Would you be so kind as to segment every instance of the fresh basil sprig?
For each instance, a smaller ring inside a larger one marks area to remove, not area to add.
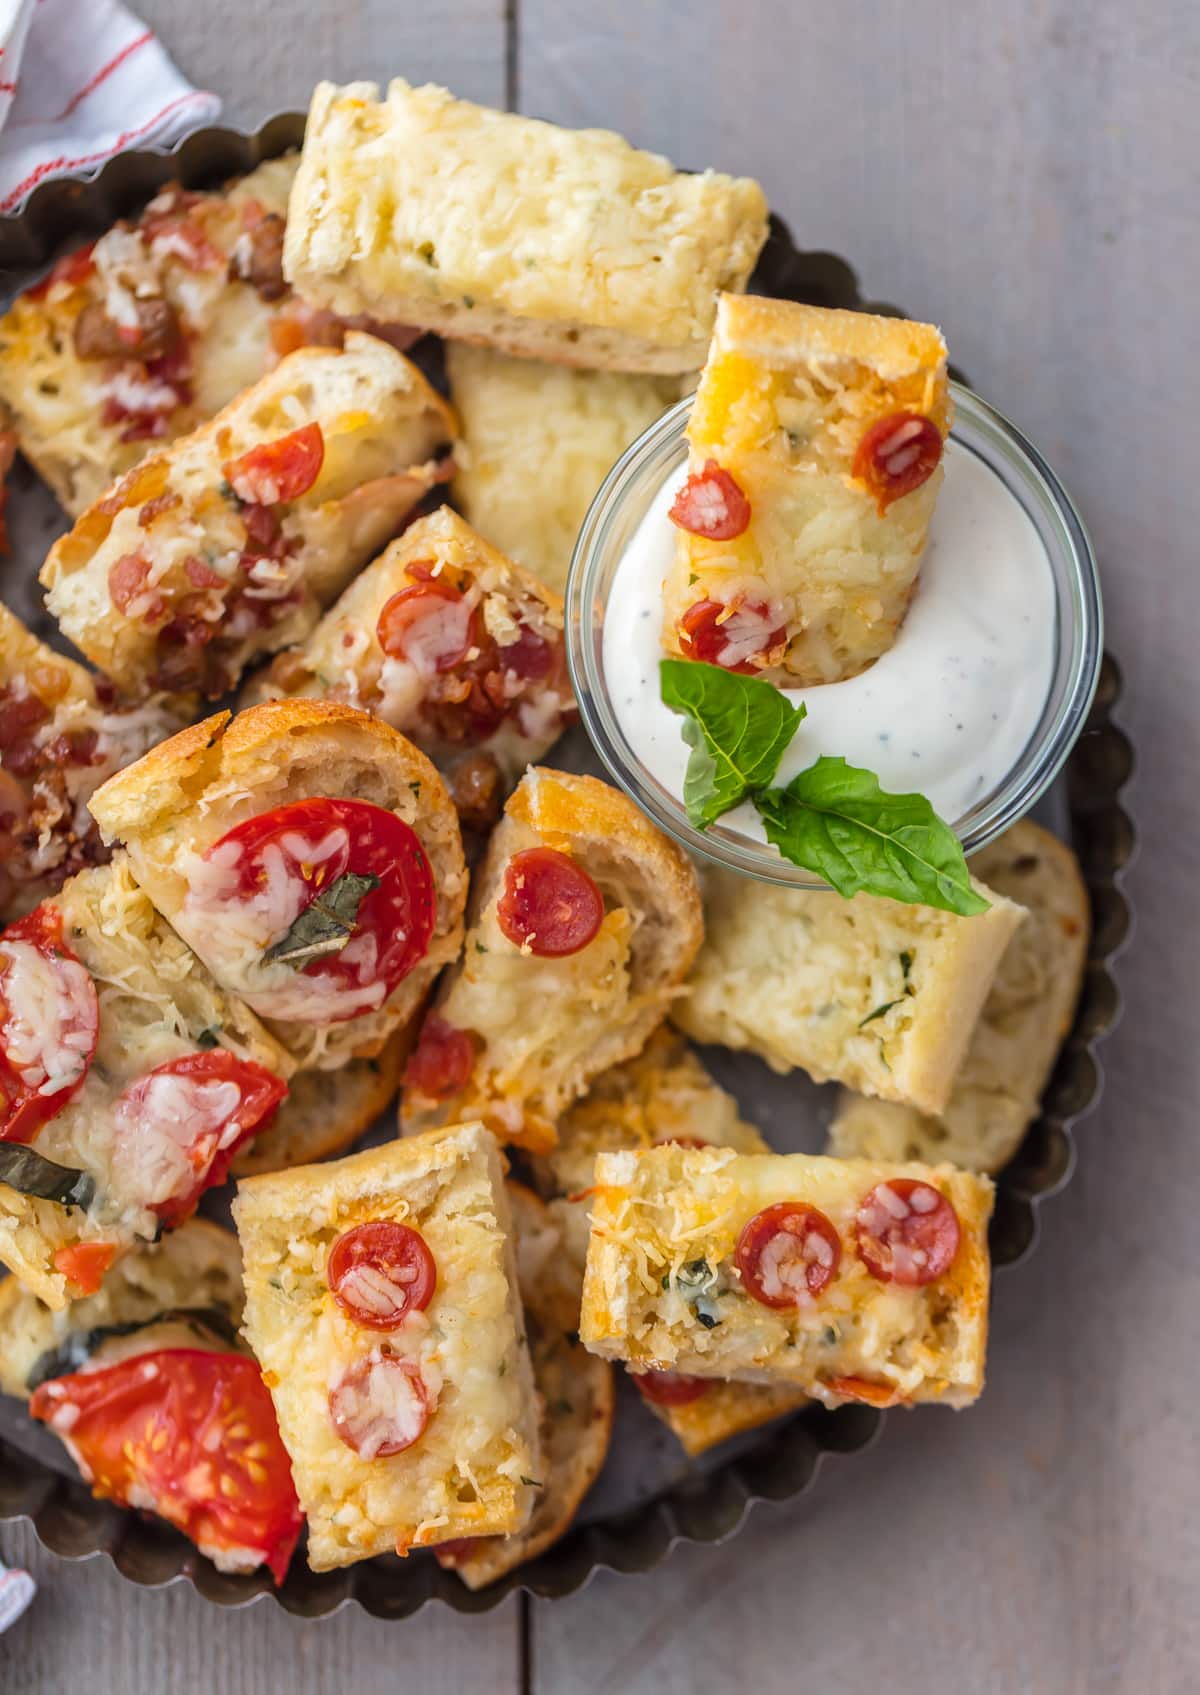
[[[729,672],[721,667],[697,661],[666,659],[660,662],[661,694],[664,704],[684,717],[682,733],[691,750],[684,782],[684,805],[693,828],[704,829],[754,791],[771,783],[781,758],[807,712],[803,703],[794,706],[777,687],[761,679]]]
[[[360,906],[368,894],[380,885],[377,876],[346,873],[335,880],[300,913],[284,936],[265,950],[264,958],[269,961],[285,963],[298,970],[313,959],[338,952],[344,948],[354,933]]]
[[[95,1180],[89,1173],[52,1162],[25,1144],[0,1142],[0,1181],[23,1194],[86,1210],[95,1197]]]
[[[874,774],[836,757],[822,756],[783,787],[772,786],[781,758],[805,715],[804,704],[794,706],[773,684],[697,661],[661,661],[661,695],[666,706],[684,715],[683,735],[691,748],[683,795],[690,822],[701,830],[749,795],[762,820],[767,838],[787,860],[817,874],[844,898],[862,892],[969,916],[986,911],[989,904],[973,887],[959,840],[923,795],[884,792]]]

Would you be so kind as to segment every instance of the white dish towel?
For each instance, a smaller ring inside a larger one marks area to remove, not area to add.
[[[113,154],[131,145],[168,146],[195,127],[215,120],[221,108],[217,95],[196,90],[182,77],[154,35],[117,0],[0,0],[0,213],[13,213],[38,183],[53,176],[92,174]]]

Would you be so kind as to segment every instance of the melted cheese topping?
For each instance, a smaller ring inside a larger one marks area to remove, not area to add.
[[[193,1162],[193,1155],[208,1147],[207,1166],[220,1147],[227,1145],[241,1130],[236,1116],[242,1099],[240,1089],[233,1081],[164,1074],[150,1078],[146,1088],[134,1096],[122,1095],[114,1109],[113,1170],[118,1180],[151,1207],[187,1193],[202,1174]]]
[[[83,1075],[95,1045],[98,1019],[96,994],[87,971],[77,961],[60,957],[50,958],[25,941],[0,941],[0,993],[4,1005],[3,1044],[5,1057],[22,1082],[42,1096],[50,1096],[75,1083]]]

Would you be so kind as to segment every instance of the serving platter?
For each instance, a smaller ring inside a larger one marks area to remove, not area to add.
[[[518,1587],[544,1598],[568,1595],[600,1568],[649,1571],[678,1540],[714,1542],[735,1534],[753,1501],[790,1499],[811,1485],[825,1455],[857,1453],[875,1438],[885,1415],[861,1405],[830,1413],[816,1406],[690,1462],[628,1384],[622,1383],[610,1460],[569,1534],[546,1554],[484,1590],[473,1593],[428,1555],[376,1559],[335,1572],[314,1575],[298,1558],[278,1591],[265,1573],[237,1577],[220,1573],[183,1538],[158,1520],[96,1500],[76,1478],[56,1438],[27,1420],[19,1403],[0,1398],[0,1518],[28,1517],[48,1549],[70,1559],[106,1553],[129,1580],[153,1587],[185,1576],[214,1603],[234,1606],[269,1593],[291,1612],[317,1618],[352,1598],[377,1617],[404,1618],[435,1597],[464,1613],[488,1610]],[[990,1245],[997,1271],[1016,1264],[1033,1249],[1040,1224],[1040,1206],[1069,1180],[1076,1158],[1075,1128],[1099,1099],[1102,1078],[1097,1049],[1118,1020],[1120,1000],[1110,968],[1128,933],[1132,913],[1120,879],[1134,849],[1134,828],[1120,801],[1134,761],[1130,742],[1114,720],[1122,683],[1115,659],[1106,655],[1092,715],[1067,767],[1039,809],[1041,820],[1071,842],[1082,863],[1094,913],[1089,962],[1075,1022],[1042,1100],[1042,1112],[998,1182]],[[198,131],[170,152],[134,151],[111,159],[91,180],[43,183],[16,217],[0,219],[0,266],[6,295],[23,286],[66,245],[102,231],[176,177],[189,187],[212,186],[300,143],[303,114],[276,116],[251,136],[223,128]],[[795,1074],[781,1079],[755,1058],[712,1049],[704,1055],[714,1073],[780,1150],[820,1150],[835,1091]],[[835,254],[799,251],[782,221],[772,217],[771,233],[751,283],[752,291],[829,307],[895,312],[888,304],[863,299],[853,268]],[[38,633],[53,639],[36,587],[36,567],[65,521],[46,490],[24,468],[14,473],[10,511],[13,554],[0,568],[0,594]],[[601,770],[584,736],[577,730],[554,751],[554,761],[569,768]],[[384,1140],[396,1132],[390,1111],[365,1140]],[[429,337],[417,349],[436,378],[437,346]],[[219,1195],[206,1210],[222,1213]]]

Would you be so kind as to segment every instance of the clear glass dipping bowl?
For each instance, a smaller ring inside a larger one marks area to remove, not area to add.
[[[1025,510],[1046,549],[1055,587],[1055,670],[1047,699],[1036,729],[1009,774],[953,826],[968,856],[985,846],[1030,809],[1055,778],[1082,730],[1096,689],[1102,656],[1102,607],[1097,568],[1090,540],[1070,496],[1035,447],[1004,417],[964,386],[952,383],[955,411],[952,438],[996,473]],[[604,670],[603,622],[618,563],[662,484],[687,459],[685,429],[692,397],[678,403],[638,438],[610,471],[587,513],[574,550],[567,588],[567,654],[583,725],[613,778],[656,823],[690,852],[739,873],[779,884],[823,888],[821,879],[783,859],[774,848],[718,823],[701,833],[689,823],[681,800],[648,771],[631,749],[614,709]]]

